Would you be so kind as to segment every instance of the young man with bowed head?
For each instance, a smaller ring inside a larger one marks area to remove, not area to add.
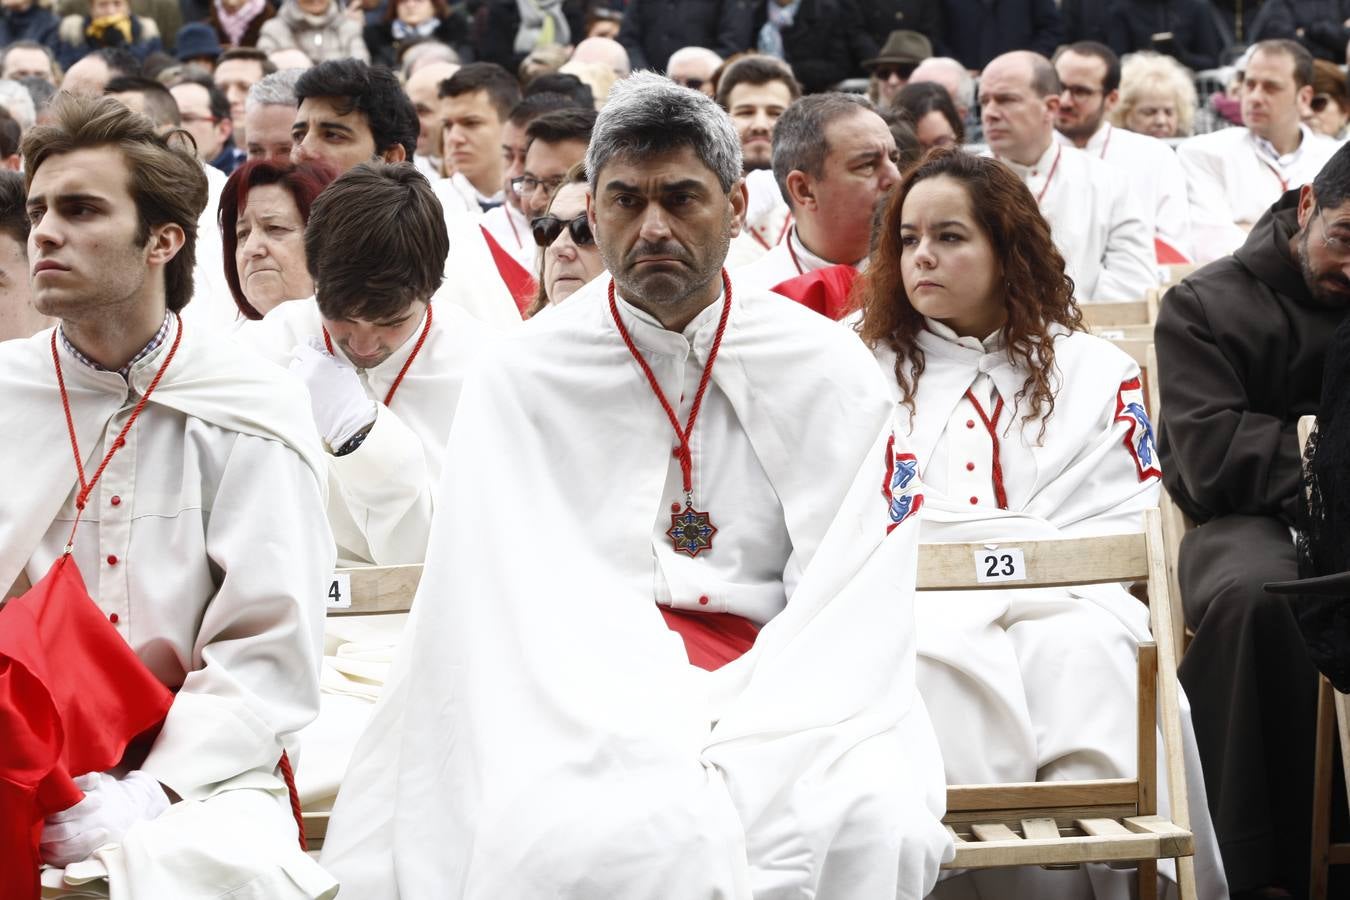
[[[1332,138],[1314,133],[1302,122],[1313,96],[1313,60],[1307,50],[1293,40],[1259,41],[1249,52],[1242,77],[1241,100],[1243,127],[1228,128],[1184,140],[1176,150],[1186,176],[1197,261],[1208,262],[1227,255],[1241,246],[1250,228],[1283,193],[1310,182],[1341,144]]]
[[[773,133],[773,172],[782,196],[787,199],[794,222],[785,238],[757,260],[737,270],[738,279],[753,287],[768,290],[788,280],[827,267],[842,265],[856,268],[868,255],[875,214],[899,180],[898,153],[891,130],[863,96],[848,94],[828,93],[805,96],[793,103],[778,120]]]
[[[1131,192],[1127,174],[1084,152],[1056,141],[1054,128],[1061,95],[1059,79],[1049,59],[1028,51],[1014,51],[992,59],[981,75],[980,100],[984,133],[991,155],[1010,166],[1028,187],[1051,228],[1054,241],[1066,261],[1078,302],[1137,300],[1159,282],[1153,240],[1153,216]]]
[[[791,213],[773,175],[773,135],[777,121],[792,103],[801,96],[802,89],[786,62],[769,56],[756,54],[745,57],[728,65],[718,81],[716,101],[730,115],[740,138],[748,199],[745,220],[742,231],[733,242],[728,255],[728,267],[732,269],[754,262],[785,239],[792,222]]]
[[[324,511],[326,474],[320,447],[306,421],[305,393],[289,378],[179,317],[191,296],[197,225],[207,194],[205,177],[190,148],[167,145],[148,120],[111,99],[62,96],[53,105],[53,124],[33,129],[24,142],[34,299],[39,310],[60,320],[56,328],[0,346],[0,427],[25,439],[5,444],[5,471],[24,473],[6,484],[5,515],[0,518],[0,583],[12,597],[31,589],[80,609],[92,604],[135,653],[147,687],[162,685],[171,704],[154,739],[130,749],[115,769],[80,775],[84,800],[47,818],[42,837],[43,861],[109,879],[114,896],[183,897],[258,891],[279,898],[332,897],[337,886],[301,852],[286,783],[292,738],[316,714],[324,591],[335,557]],[[62,658],[62,666],[88,666],[90,680],[101,678],[105,659]]]
[[[1056,121],[1056,138],[1061,144],[1073,146],[1126,172],[1133,188],[1154,220],[1155,257],[1160,264],[1183,263],[1192,256],[1190,226],[1185,177],[1175,152],[1160,140],[1112,125],[1106,118],[1119,101],[1120,60],[1108,46],[1085,40],[1059,49],[1053,62],[1062,87]]]
[[[290,370],[309,387],[314,422],[327,447],[330,478],[329,515],[341,561],[382,565],[422,562],[432,511],[432,491],[441,473],[441,460],[466,368],[491,338],[488,328],[454,305],[434,306],[429,302],[442,283],[448,241],[443,214],[427,180],[410,164],[366,163],[350,170],[327,187],[314,203],[305,230],[305,258],[315,285],[315,299],[285,303],[264,319],[241,328],[239,339]]]
[[[618,82],[598,120],[588,152],[591,225],[612,278],[598,279],[497,347],[467,378],[446,456],[430,545],[402,659],[346,772],[325,846],[323,861],[357,897],[710,897],[793,896],[922,898],[951,846],[939,821],[944,788],[931,725],[915,690],[912,610],[917,486],[906,480],[887,498],[878,491],[904,440],[889,430],[886,390],[864,348],[847,332],[811,313],[728,279],[722,264],[744,203],[739,145],[732,123],[710,98],[648,72]]]

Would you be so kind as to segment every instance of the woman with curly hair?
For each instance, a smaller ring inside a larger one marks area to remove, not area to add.
[[[1083,330],[1070,279],[1033,196],[1014,173],[998,161],[950,149],[933,151],[905,175],[888,205],[867,273],[858,286],[863,309],[855,327],[874,352],[895,395],[895,433],[908,441],[916,458],[907,461],[924,485],[923,541],[994,541],[1119,534],[1142,529],[1142,510],[1156,506],[1161,482],[1138,368],[1124,352]],[[1128,777],[1136,771],[1136,642],[1148,638],[1147,609],[1118,584],[1078,588],[917,595],[918,683],[937,730],[950,784]],[[1096,865],[1076,872],[991,870],[970,875],[983,897],[1058,896],[1076,879],[1087,879],[1098,896],[1115,895],[1121,873]],[[1193,822],[1208,816],[1192,791]]]

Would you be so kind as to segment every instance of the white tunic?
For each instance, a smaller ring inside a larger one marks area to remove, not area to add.
[[[1192,255],[1189,203],[1187,199],[1185,175],[1175,152],[1165,143],[1156,138],[1104,123],[1088,141],[1084,151],[1128,173],[1132,186],[1146,209],[1151,212],[1156,236],[1188,258]],[[1057,132],[1056,137],[1062,145],[1071,146],[1072,140]]]
[[[223,244],[218,222],[220,193],[229,177],[211,165],[203,165],[208,185],[208,201],[198,220],[196,258],[193,275],[193,297],[182,313],[189,327],[195,326],[200,333],[224,336],[246,321],[240,314],[224,275]]]
[[[1138,531],[1143,510],[1156,505],[1160,484],[1152,432],[1142,408],[1143,392],[1138,366],[1108,342],[1087,334],[1060,332],[1055,341],[1055,408],[1050,419],[1023,422],[1031,403],[1017,399],[1027,372],[1013,365],[996,335],[982,341],[958,335],[931,319],[918,339],[926,360],[911,410],[901,402],[895,406],[896,432],[910,437],[927,493],[922,530],[924,541],[975,541],[1089,536]],[[1136,640],[1149,639],[1147,609],[1117,584],[1081,588],[916,595],[920,689],[933,716],[950,784],[1131,777],[1136,769]],[[1074,896],[1072,882],[1090,882],[1098,898],[1130,896],[1118,873],[1091,866],[1087,873],[978,873],[973,878],[984,897]],[[1204,897],[1226,896],[1192,736],[1187,746],[1190,819],[1199,838],[1197,864]],[[895,385],[894,353],[882,347],[876,357],[890,384]],[[962,896],[954,886],[944,886],[939,896]],[[1166,810],[1166,793],[1160,789],[1160,809]]]
[[[528,272],[538,277],[538,249],[533,239],[529,220],[524,214],[509,203],[504,203],[484,213],[480,224],[491,234],[501,247],[509,253]]]
[[[885,394],[870,360],[838,326],[778,298],[734,287],[730,318],[695,437],[694,501],[719,527],[712,549],[676,571],[660,524],[681,496],[671,426],[614,326],[601,280],[504,342],[468,381],[451,439],[428,562],[395,673],[346,775],[325,845],[324,861],[354,895],[364,898],[556,898],[922,897],[931,888],[949,843],[939,823],[943,791],[926,714],[912,692],[908,615],[916,518],[887,533],[888,507],[877,490],[887,463]],[[746,655],[712,673],[694,668],[653,604],[664,576],[676,604],[760,614],[787,599]],[[619,313],[672,402],[707,357],[721,311],[718,303],[681,334],[666,333],[625,305]]]
[[[522,321],[520,310],[502,277],[483,232],[481,214],[469,214],[446,207],[446,221],[450,247],[445,266],[444,281],[433,297],[439,308],[458,306],[474,317],[497,329],[518,327]]]
[[[1203,263],[1225,256],[1243,244],[1248,230],[1286,191],[1310,182],[1342,144],[1334,139],[1314,133],[1301,124],[1302,141],[1294,152],[1281,156],[1271,144],[1239,126],[1185,139],[1176,150],[1186,176],[1196,260]]]
[[[1153,239],[1153,211],[1132,195],[1128,178],[1123,172],[1075,148],[1067,147],[1052,140],[1040,158],[1029,167],[1003,160],[1027,185],[1051,228],[1053,240],[1063,256],[1079,302],[1137,300],[1159,282]]]
[[[92,598],[155,676],[176,694],[163,728],[143,761],[132,762],[182,797],[165,815],[130,829],[122,843],[74,870],[95,878],[107,874],[130,896],[216,897],[246,884],[270,887],[278,897],[318,897],[333,887],[298,890],[290,879],[309,865],[297,845],[294,821],[277,765],[283,749],[315,714],[324,590],[335,556],[324,513],[320,450],[310,431],[296,425],[307,411],[303,393],[281,372],[220,341],[192,332],[189,324],[171,366],[98,482],[76,530],[73,554]],[[0,584],[10,586],[20,574],[35,583],[62,552],[75,520],[76,472],[51,360],[51,330],[0,347],[0,384],[8,401],[0,412],[0,430],[23,439],[3,443],[0,466],[24,476],[7,481],[0,527]],[[175,324],[162,344],[130,369],[130,386],[119,374],[91,369],[56,342],[86,472],[92,474],[167,354],[177,329]],[[194,843],[203,850],[199,865],[186,870],[162,849]],[[242,815],[251,834],[233,840]],[[303,878],[315,888],[316,869]]]
[[[448,218],[453,215],[463,214],[475,219],[481,218],[483,211],[478,202],[478,194],[466,177],[458,172],[448,177],[431,180],[433,190],[442,204]]]
[[[421,323],[398,349],[375,368],[357,370],[367,396],[378,404],[376,422],[359,448],[343,457],[328,455],[329,487],[328,516],[343,564],[389,565],[422,562],[431,521],[433,488],[439,479],[444,450],[465,374],[474,360],[497,337],[495,332],[457,307],[436,305],[427,339],[403,379],[390,406],[383,402],[421,335]],[[279,365],[287,366],[296,347],[323,339],[323,326],[316,302],[311,298],[283,303],[262,321],[249,323],[237,332],[238,339]],[[335,355],[350,364],[339,346],[334,346]]]
[[[838,264],[813,254],[801,241],[796,228],[792,227],[785,239],[754,262],[734,271],[737,283],[746,285],[747,289],[768,291],[785,281],[803,274]]]
[[[755,261],[783,241],[792,222],[791,212],[779,189],[771,169],[750,171],[744,178],[748,196],[744,227],[739,235],[732,241],[725,264],[728,269],[733,271]]]

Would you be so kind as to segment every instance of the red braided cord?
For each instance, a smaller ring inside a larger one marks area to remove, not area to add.
[[[405,362],[386,395],[384,405],[389,407],[396,392],[409,369],[421,350],[428,336],[432,321],[432,306],[428,303],[422,330],[409,357]],[[328,330],[323,326],[322,331],[326,348],[331,355],[336,355]]]
[[[726,297],[715,335],[685,427],[681,428],[676,412],[662,390],[651,368],[637,347],[619,315],[615,294],[615,285],[612,277],[607,290],[611,313],[620,335],[648,381],[649,385],[659,401],[680,441],[679,458],[682,473],[684,490],[688,495],[692,490],[692,456],[690,441],[726,327],[732,300],[732,289],[728,276],[724,268],[721,273]]]
[[[1008,509],[1008,504],[1003,479],[1000,458],[1001,453],[999,440],[995,426],[999,419],[1004,408],[1004,399],[999,395],[992,420],[986,414],[979,403],[968,388],[966,396],[975,408],[990,437],[992,444],[992,473],[993,487],[997,506],[1001,509]]]
[[[183,330],[182,322],[180,317],[174,340],[164,361],[134,408],[128,420],[112,443],[92,478],[86,483],[81,454],[78,446],[67,392],[64,383],[63,374],[56,347],[56,329],[52,331],[51,350],[73,453],[82,490],[76,497],[76,509],[82,512],[90,493],[117,451],[125,445],[125,438],[138,418],[174,357],[179,346]]]
[[[308,851],[301,805],[296,787],[292,767],[287,753],[284,749],[278,764],[288,791],[291,808],[297,825],[299,838],[299,846],[302,851]]]

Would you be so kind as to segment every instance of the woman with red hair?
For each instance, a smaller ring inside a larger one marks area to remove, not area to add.
[[[233,173],[221,193],[219,211],[225,278],[242,317],[258,321],[282,302],[310,297],[315,292],[307,265],[303,238],[312,203],[335,176],[335,172],[320,164],[280,164],[264,160],[250,160]]]
[[[904,176],[888,205],[868,269],[857,289],[863,308],[856,328],[875,354],[896,397],[896,433],[907,437],[925,494],[923,540],[991,542],[1138,532],[1143,510],[1157,505],[1161,481],[1138,367],[1123,351],[1083,330],[1070,279],[1034,198],[1016,175],[998,161],[943,148],[930,153]],[[918,685],[934,720],[950,784],[1131,777],[1136,770],[1136,642],[1149,639],[1147,609],[1118,584],[1079,588],[917,595]],[[1076,880],[1099,896],[1116,895],[1122,873],[1091,865],[1081,872],[996,870],[971,875],[983,896],[1056,896]],[[1209,826],[1201,781],[1192,774],[1191,819],[1202,832]],[[1201,876],[1213,874],[1203,858],[1198,861]]]

